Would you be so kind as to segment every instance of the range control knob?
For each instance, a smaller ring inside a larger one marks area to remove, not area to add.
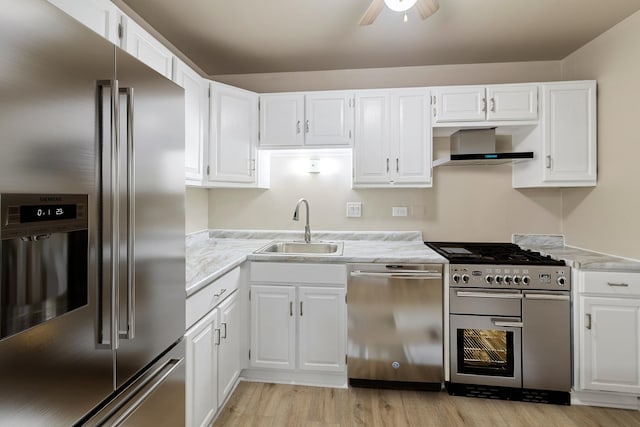
[[[489,275],[486,275],[485,278],[485,282],[489,284],[491,284],[492,283],[494,279],[493,276]]]
[[[530,284],[531,280],[529,276],[524,276],[523,275],[522,280],[523,285],[528,286]]]
[[[512,280],[512,277],[508,275],[505,275],[504,278],[504,283],[508,285],[511,284]]]
[[[564,287],[566,283],[566,278],[564,276],[560,276],[557,278],[557,282],[558,286]]]
[[[470,278],[469,275],[465,274],[462,275],[462,280],[465,284],[469,283]]]
[[[497,275],[496,274],[495,279],[496,284],[501,284],[503,281],[503,277],[501,275]]]
[[[521,281],[521,280],[520,276],[516,276],[518,275],[514,276],[513,277],[513,284],[515,285],[519,285]]]
[[[459,283],[460,279],[460,275],[456,273],[452,277],[453,282],[455,283]]]

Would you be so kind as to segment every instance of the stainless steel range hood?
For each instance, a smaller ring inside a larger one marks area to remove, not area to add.
[[[481,165],[493,165],[497,164],[508,163],[514,160],[522,160],[531,159],[535,156],[533,152],[496,152],[496,135],[495,128],[490,129],[470,129],[460,130],[451,135],[451,154],[438,159],[433,162],[433,166]]]

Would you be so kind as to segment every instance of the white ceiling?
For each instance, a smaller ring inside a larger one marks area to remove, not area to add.
[[[410,10],[408,23],[403,23],[402,14],[385,9],[371,26],[358,26],[359,21],[371,0],[121,0],[129,6],[205,72],[210,75],[431,65],[544,60],[559,60],[640,9],[640,0],[439,0],[440,10],[426,20],[420,20],[415,10]]]

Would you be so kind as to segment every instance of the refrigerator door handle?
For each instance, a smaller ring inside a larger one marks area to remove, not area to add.
[[[125,95],[126,99],[126,111],[127,177],[126,187],[127,201],[127,240],[126,244],[127,250],[127,281],[126,326],[126,330],[119,330],[119,338],[124,339],[134,339],[135,335],[135,251],[134,245],[135,227],[135,168],[134,145],[134,89],[130,87],[119,89],[119,93]]]

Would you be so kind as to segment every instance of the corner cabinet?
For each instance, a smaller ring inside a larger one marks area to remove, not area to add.
[[[212,81],[211,85],[210,108],[210,127],[208,161],[205,180],[205,186],[252,187],[260,186],[257,160],[258,97],[256,93]]]
[[[353,138],[353,93],[341,91],[324,91],[322,92],[267,94],[259,96],[260,126],[259,143],[261,148],[330,147],[350,146]]]
[[[175,63],[173,80],[184,89],[185,95],[185,177],[188,184],[201,185],[204,175],[204,158],[207,139],[208,101],[208,92],[209,86],[207,81],[181,61],[176,59]]]
[[[612,392],[620,405],[627,395],[633,404],[640,395],[640,273],[630,273],[595,271],[578,271],[574,273],[578,284],[577,308],[574,321],[576,330],[574,334],[576,359],[575,387],[578,392]],[[603,393],[603,401],[608,394]]]
[[[596,186],[597,176],[596,81],[578,81],[541,84],[541,98],[542,112],[539,125],[531,129],[524,129],[513,134],[512,141],[514,151],[534,151],[534,160],[513,163],[512,183],[514,188],[537,187],[565,187]]]
[[[356,108],[355,137],[353,161],[353,187],[432,187],[432,134],[429,91],[425,89],[399,89],[397,90],[376,90],[356,92],[355,100]]]
[[[346,384],[346,269],[344,264],[308,264],[251,262],[250,306],[250,337],[249,368],[242,374],[247,378],[252,379],[342,386]]]

